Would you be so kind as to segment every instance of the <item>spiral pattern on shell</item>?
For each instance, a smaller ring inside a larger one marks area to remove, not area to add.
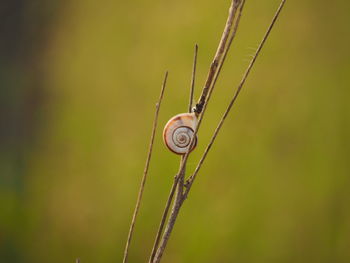
[[[165,126],[163,133],[164,142],[168,149],[177,154],[181,155],[185,154],[193,136],[196,126],[198,121],[195,113],[183,113],[175,116],[170,119]],[[190,151],[192,151],[196,147],[197,143],[197,136],[193,145]]]

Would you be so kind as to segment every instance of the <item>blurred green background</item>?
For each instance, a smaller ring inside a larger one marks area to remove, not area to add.
[[[79,256],[83,262],[120,262],[146,156],[154,109],[165,70],[170,71],[151,167],[130,253],[130,262],[146,262],[174,174],[177,170],[179,158],[165,149],[160,135],[162,127],[171,116],[186,111],[188,98],[194,44],[199,43],[199,51],[196,96],[197,99],[222,32],[230,1],[189,0],[169,1],[83,1],[5,0],[0,5],[0,261],[5,263],[30,262],[73,262]],[[350,181],[349,177],[350,135],[350,53],[349,1],[293,1],[289,0],[210,154],[180,214],[164,258],[164,262],[350,262]],[[278,5],[278,0],[247,1],[239,30],[214,94],[199,135],[199,144],[190,159],[188,169],[194,169],[198,160]]]

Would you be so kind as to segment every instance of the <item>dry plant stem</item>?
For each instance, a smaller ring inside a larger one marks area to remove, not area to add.
[[[136,220],[140,206],[143,194],[146,181],[148,173],[149,165],[152,155],[154,140],[157,126],[158,120],[159,111],[163,97],[168,75],[168,72],[166,72],[165,75],[160,94],[158,101],[156,104],[156,107],[154,119],[152,131],[149,147],[148,153],[142,178],[138,194],[138,196],[132,219],[129,230],[127,241],[124,252],[123,263],[127,262],[128,253],[133,233]]]
[[[216,80],[218,76],[216,71],[220,62],[219,70],[222,67],[223,61],[219,61],[226,51],[225,46],[231,30],[236,12],[241,2],[240,0],[233,0],[229,10],[229,14],[222,37],[220,41],[219,45],[208,75],[205,86],[203,90],[202,94],[207,94],[212,83],[214,75],[216,75]],[[154,262],[155,252],[158,256],[159,261],[163,253],[169,237],[172,230],[173,226],[167,228],[167,233],[164,233],[162,240],[162,246],[158,248],[160,237],[169,209],[179,178],[183,174],[184,176],[184,170],[189,154],[188,150],[184,156],[183,156],[179,171],[175,178],[174,183],[171,189],[169,197],[162,217],[160,226],[158,230],[155,243],[152,249],[151,257],[149,262]],[[202,121],[206,106],[205,99],[204,101],[204,105],[202,105],[203,111],[199,119],[197,126],[195,130],[188,148],[189,150],[192,146],[195,138]],[[176,213],[177,209],[173,209],[174,213],[173,212],[169,219],[168,224],[174,224],[176,219],[178,213]],[[182,202],[177,206],[179,210],[184,199],[182,197]],[[231,45],[233,37],[231,37],[230,43]],[[238,27],[235,25],[236,31]],[[208,87],[206,91],[204,90]],[[176,203],[173,204],[176,206]],[[172,220],[173,217],[175,220]]]
[[[214,75],[216,74],[219,63],[223,55],[226,45],[227,40],[230,33],[236,12],[241,2],[241,0],[233,0],[231,3],[227,20],[222,36],[215,55],[210,67],[208,75],[201,95],[199,101],[196,106],[196,111],[199,115],[201,113],[204,106],[205,105],[207,96],[213,80]]]
[[[228,42],[227,47],[224,51],[222,60],[221,61],[218,67],[218,69],[214,77],[214,79],[211,87],[208,93],[207,98],[201,117],[203,117],[204,114],[210,100],[211,96],[212,93],[214,89],[218,78],[220,74],[230,48],[235,37],[238,29],[239,24],[243,9],[244,8],[245,0],[242,0],[242,3],[240,8],[238,12],[238,16],[236,20],[233,28],[232,33]]]
[[[214,79],[208,93],[206,103],[205,103],[201,114],[198,122],[197,129],[195,132],[195,136],[201,123],[205,113],[213,91],[215,87],[218,78],[220,74],[225,61],[229,50],[236,35],[240,21],[245,2],[245,0],[242,0],[240,9],[239,10],[238,16],[235,22],[232,33],[229,40],[226,48],[223,53],[223,57],[218,66],[218,69],[214,77]],[[187,188],[189,182],[186,179],[185,187]],[[185,192],[189,192],[189,189],[186,189]]]
[[[193,99],[194,94],[195,80],[196,71],[197,59],[198,50],[198,46],[196,43],[195,48],[194,57],[192,73],[191,80],[190,96],[189,99],[189,113],[193,112],[192,111]]]
[[[167,200],[166,204],[158,230],[156,236],[155,242],[154,243],[149,261],[149,263],[152,263],[159,245],[160,240],[166,220],[169,210],[171,204],[175,193],[176,188],[178,184],[179,178],[178,176],[175,176],[173,184],[171,188],[171,190]]]
[[[220,61],[220,59],[224,53],[225,49],[225,45],[229,36],[232,26],[235,15],[238,7],[242,0],[233,0],[230,7],[229,12],[229,16],[225,26],[225,28],[216,53],[214,59],[213,63],[210,65],[216,64],[215,68],[211,68],[208,75],[205,86],[202,93],[201,98],[203,97],[203,94],[207,95],[210,89],[210,85],[212,84],[213,78],[217,73],[218,75],[217,68],[219,61],[220,63],[220,70],[224,61]],[[190,149],[194,143],[194,139],[196,136],[200,127],[205,111],[207,105],[208,99],[206,99],[201,107],[201,113],[197,125],[190,142],[188,149]],[[181,175],[190,153],[188,150],[183,157],[184,161],[180,167],[179,171],[177,176]],[[195,112],[199,115],[198,111]],[[197,103],[196,108],[197,108],[198,104]]]
[[[159,243],[163,230],[169,211],[170,206],[179,180],[179,176],[175,176],[173,185],[172,186],[166,204],[161,220],[160,224],[158,228],[155,241],[152,249],[150,258],[149,259],[149,263],[151,263],[153,260],[155,256],[156,251],[158,248]],[[195,80],[196,70],[197,58],[198,50],[198,46],[196,43],[195,48],[193,66],[191,78],[190,95],[189,100],[189,104],[188,109],[190,113],[192,112],[193,96],[194,92]],[[182,157],[181,161],[183,162],[184,159]]]
[[[252,68],[270,33],[282,9],[284,5],[286,0],[282,0],[265,34],[254,55],[248,67],[245,72],[241,81],[236,90],[232,99],[229,104],[220,121],[208,145],[205,150],[203,155],[200,160],[194,172],[186,182],[187,187],[184,194],[184,199],[186,199],[194,181],[205,159],[215,140],[225,120],[236,100],[249,74]]]
[[[225,50],[220,55],[224,55],[222,60],[221,60],[219,64],[218,71],[215,73],[214,80],[210,89],[208,90],[209,92],[207,99],[204,105],[198,121],[198,123],[191,139],[191,143],[188,145],[193,145],[193,144],[199,129],[206,110],[211,94],[216,83],[218,77],[221,71],[221,69],[223,65],[228,51],[236,34],[236,33],[240,19],[241,14],[245,0],[243,0],[243,3],[239,11],[239,16],[235,23],[234,30],[231,37],[228,45]],[[181,174],[184,167],[187,161],[190,152],[188,150],[184,156],[184,160],[183,165],[182,167],[181,165],[179,170],[178,175]],[[231,16],[231,12],[236,12],[237,8],[237,6],[234,10],[232,7],[234,1],[233,1],[230,9],[230,13],[229,17],[233,17],[233,19],[235,15]],[[223,38],[227,39],[229,35],[225,35],[227,34],[227,24],[226,24],[225,28],[222,39]],[[230,22],[231,28],[233,23],[231,20]],[[222,42],[223,41],[220,41],[220,46]],[[190,149],[190,147],[187,148]]]
[[[221,70],[225,61],[226,57],[237,31],[244,5],[245,1],[246,0],[243,0],[242,3],[241,7],[239,10],[239,14],[237,19],[236,20],[233,31],[227,46],[225,50],[223,51],[222,56],[223,54],[223,58],[219,63],[217,72],[215,73],[214,80],[212,83],[212,85],[209,90],[208,96],[202,110],[202,112],[200,115],[197,126],[191,139],[191,141],[190,145],[192,145],[197,134],[204,116],[209,102],[211,97],[212,92],[214,88],[219,75],[220,75]],[[188,151],[185,156],[185,163],[186,163],[189,153]],[[225,35],[226,29],[226,28],[225,28],[224,33]],[[182,168],[180,167],[180,174]],[[187,188],[187,181],[185,185]],[[233,11],[231,8],[230,11]],[[234,10],[238,10],[236,9],[238,8],[234,9]]]
[[[149,263],[153,261],[154,257],[159,245],[159,243],[163,230],[169,211],[170,206],[172,202],[176,188],[178,184],[180,178],[179,176],[175,176],[173,185],[172,185],[166,204],[165,208],[163,212],[160,224],[158,228],[155,241],[152,249],[150,258],[149,259]],[[193,97],[195,82],[196,69],[197,59],[198,50],[198,46],[196,43],[195,48],[193,66],[191,80],[190,93],[188,109],[191,114],[192,111]],[[183,156],[181,159],[180,168],[184,160]],[[184,175],[182,178],[182,182],[179,183],[185,184],[184,183]]]
[[[157,251],[156,256],[153,262],[159,262],[164,251],[167,242],[176,220],[178,214],[180,209],[183,202],[187,197],[192,185],[195,178],[199,170],[219,132],[226,118],[239,94],[260,52],[270,33],[272,28],[276,21],[280,13],[285,2],[285,0],[282,1],[264,37],[257,50],[244,75],[235,93],[233,98],[230,103],[221,120],[208,146],[195,171],[194,175],[191,176],[187,182],[189,182],[183,194],[181,199],[175,198],[181,201],[175,201],[172,213],[170,216],[165,232],[162,239],[161,244]],[[188,151],[183,157],[183,161],[178,174],[176,178],[181,178],[181,175],[184,175],[184,169],[189,153]],[[200,123],[202,119],[203,115],[202,114],[200,120],[199,118],[199,123],[194,133],[192,141],[195,136],[198,130]],[[240,15],[236,23],[235,29],[236,31],[238,26]],[[230,41],[231,43],[235,34],[235,30],[231,37]],[[219,70],[213,84],[214,85],[220,70]],[[204,105],[204,110],[205,110],[208,100]],[[244,1],[240,10],[241,15]],[[224,56],[226,57],[227,51]],[[223,62],[220,68],[221,69]],[[192,145],[192,142],[189,144]]]
[[[152,249],[151,256],[148,262],[152,262],[159,244],[160,239],[164,226],[169,210],[178,182],[179,178],[180,179],[177,175],[174,179],[174,182],[171,188],[171,189],[162,217],[160,225],[158,229],[154,245]],[[190,94],[189,99],[189,103],[188,110],[190,114],[192,111],[193,99],[195,83],[196,70],[197,60],[198,50],[198,46],[196,43],[195,47],[193,65],[191,79]],[[182,185],[184,182],[184,177],[182,177]],[[182,160],[183,162],[183,157]]]
[[[184,183],[185,169],[183,169],[181,174],[179,174],[178,179],[177,190],[172,210],[167,225],[156,253],[152,262],[155,263],[159,263],[161,259],[165,249],[167,243],[169,239],[174,226],[181,207],[183,199]],[[183,156],[182,156],[180,165],[185,167],[186,163],[186,162]]]

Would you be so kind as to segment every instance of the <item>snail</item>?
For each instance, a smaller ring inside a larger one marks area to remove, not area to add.
[[[167,123],[164,128],[163,135],[164,142],[168,149],[176,154],[182,155],[185,154],[190,143],[197,125],[198,121],[197,117],[195,113],[183,113],[175,116],[170,119]],[[190,150],[191,151],[196,147],[197,143],[197,136],[194,141],[193,145]]]

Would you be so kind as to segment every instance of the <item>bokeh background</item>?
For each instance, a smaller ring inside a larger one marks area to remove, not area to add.
[[[165,70],[170,72],[160,117],[161,127],[172,116],[187,109],[194,43],[199,43],[198,71],[196,93],[198,97],[226,20],[230,0],[128,1],[2,0],[0,6],[0,261],[5,263],[30,262],[73,262],[79,256],[83,262],[120,262],[146,156],[154,109]],[[164,262],[350,262],[350,200],[349,157],[350,111],[349,2],[340,0],[330,1],[288,1],[233,110],[223,128],[180,214],[164,258]],[[278,0],[247,1],[238,34],[224,68],[199,135],[199,144],[190,159],[188,170],[193,170],[278,5]],[[174,174],[177,170],[179,158],[166,150],[162,143],[160,127],[157,135],[152,163],[130,253],[130,262],[146,262]]]

